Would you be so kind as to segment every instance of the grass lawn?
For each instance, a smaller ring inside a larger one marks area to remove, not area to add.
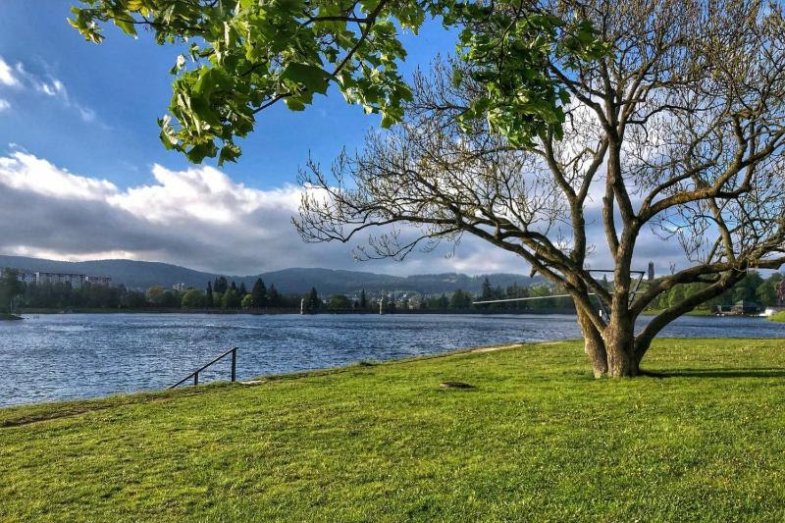
[[[539,344],[492,352],[477,352],[284,378],[257,385],[217,385],[166,393],[0,410],[0,521],[324,521],[557,521],[784,521],[785,512],[785,340],[659,340],[643,365],[663,375],[626,380],[593,380],[578,342]],[[474,389],[446,389],[439,386],[447,380],[472,384]]]

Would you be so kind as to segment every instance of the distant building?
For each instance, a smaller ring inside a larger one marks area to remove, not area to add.
[[[35,273],[29,271],[21,270],[16,270],[17,274],[17,278],[19,281],[27,284],[36,282],[36,277]],[[6,269],[0,268],[0,277],[4,276]]]
[[[175,283],[172,287],[174,290],[179,291],[181,292],[186,290],[187,288],[186,284],[184,283]]]
[[[45,285],[69,284],[74,289],[80,288],[86,283],[103,286],[111,286],[112,281],[111,277],[103,276],[88,276],[84,274],[72,273],[57,273],[38,271],[16,270],[18,276],[18,280],[26,284]],[[4,274],[6,269],[0,269],[0,277]]]
[[[648,279],[649,281],[653,281],[655,276],[654,266],[653,262],[649,262],[648,267]]]
[[[70,284],[72,288],[81,288],[85,282],[87,278],[85,274],[65,273],[35,272],[36,280],[36,285],[51,284]]]
[[[110,287],[112,282],[112,278],[107,276],[86,276],[86,281],[92,285],[103,286]]]
[[[754,314],[760,312],[760,307],[757,303],[745,300],[741,300],[736,302],[732,308],[730,313],[739,315],[746,314]]]

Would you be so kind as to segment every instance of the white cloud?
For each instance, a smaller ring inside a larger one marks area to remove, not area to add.
[[[68,97],[64,84],[59,79],[51,79],[49,82],[43,81],[38,82],[35,86],[38,91],[50,97],[61,97],[67,101]]]
[[[18,87],[20,83],[19,79],[15,75],[13,70],[11,66],[0,56],[0,85],[3,85],[11,87]]]
[[[11,105],[7,100],[0,98],[0,112],[10,109]]]
[[[112,183],[105,180],[99,180],[73,175],[66,170],[60,169],[47,161],[17,150],[6,157],[0,157],[0,184],[10,188],[61,199],[91,200],[104,200],[119,191]]]
[[[50,74],[43,76],[29,72],[23,63],[17,62],[13,67],[0,56],[0,86],[22,88],[59,101],[63,107],[75,111],[84,122],[89,123],[95,122],[97,118],[95,111],[75,100],[69,93],[64,83],[59,79]],[[4,109],[0,102],[0,112]]]
[[[153,183],[121,189],[109,181],[77,175],[24,151],[13,150],[0,159],[0,253],[73,260],[120,258],[166,261],[198,269],[234,274],[251,274],[290,267],[324,267],[404,274],[450,272],[454,271],[474,274],[492,272],[528,273],[528,267],[522,259],[475,238],[465,236],[455,250],[448,244],[429,254],[415,253],[404,262],[382,261],[359,263],[352,261],[352,246],[339,243],[305,244],[290,223],[299,205],[301,189],[292,185],[266,190],[255,189],[236,182],[220,170],[204,165],[177,171],[158,165],[152,167]],[[679,255],[666,243],[651,245],[647,238],[640,247],[642,256],[652,255],[660,271]],[[592,239],[602,240],[601,230],[591,230]],[[602,260],[595,260],[594,267],[603,266]]]

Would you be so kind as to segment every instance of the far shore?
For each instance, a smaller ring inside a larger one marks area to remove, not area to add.
[[[30,315],[71,314],[200,314],[231,315],[265,315],[300,314],[300,309],[284,308],[253,310],[194,309],[143,308],[138,309],[70,308],[68,309],[23,309],[19,314]],[[383,315],[429,315],[440,314],[495,315],[549,315],[553,314],[574,315],[574,310],[566,309],[512,310],[500,309],[463,309],[459,310],[441,309],[434,309],[430,310],[385,310]],[[306,312],[305,315],[335,315],[356,314],[379,315],[378,310],[321,310],[314,312]]]

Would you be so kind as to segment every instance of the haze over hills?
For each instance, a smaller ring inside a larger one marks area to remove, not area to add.
[[[394,291],[407,291],[428,294],[448,293],[460,289],[475,293],[480,292],[485,275],[472,276],[455,273],[413,275],[405,277],[358,271],[336,270],[316,268],[293,268],[253,275],[239,276],[223,275],[239,284],[244,283],[249,289],[258,277],[262,278],[267,286],[274,284],[281,294],[303,294],[315,286],[321,294],[354,293],[364,288],[367,292]],[[129,288],[144,289],[157,285],[168,287],[183,283],[186,287],[205,288],[208,281],[213,281],[219,274],[204,272],[166,263],[128,260],[104,260],[71,262],[16,256],[0,255],[0,267],[32,271],[87,274],[94,276],[111,276],[114,285],[124,285]],[[544,281],[539,277],[532,278],[518,274],[497,273],[487,275],[492,285],[506,287],[515,284],[526,286]]]

